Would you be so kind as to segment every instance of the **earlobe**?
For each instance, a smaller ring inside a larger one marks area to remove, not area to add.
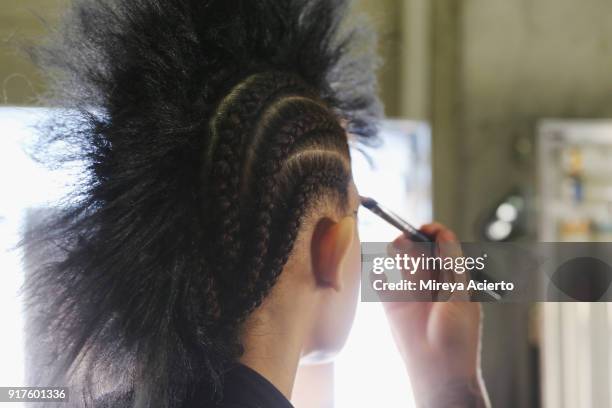
[[[313,269],[318,286],[330,287],[337,291],[341,290],[342,284],[343,263],[349,252],[353,242],[356,225],[354,217],[344,217],[336,223],[328,218],[320,220],[315,229],[312,241],[312,249]]]

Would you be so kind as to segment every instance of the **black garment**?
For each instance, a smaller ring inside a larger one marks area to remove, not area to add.
[[[243,365],[235,365],[226,375],[224,385],[224,398],[221,407],[224,408],[294,408],[291,404],[278,389],[262,376],[253,370]]]
[[[207,401],[206,395],[194,395],[192,399],[184,404],[184,408],[294,408],[291,404],[277,388],[261,375],[248,367],[238,363],[226,372],[224,379],[223,400],[219,406]],[[131,407],[133,403],[133,392],[112,392],[97,399],[94,404],[94,408],[118,408]]]

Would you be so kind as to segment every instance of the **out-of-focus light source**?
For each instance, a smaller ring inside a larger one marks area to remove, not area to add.
[[[498,207],[496,213],[498,219],[507,223],[512,223],[517,219],[518,215],[518,209],[514,206],[508,202],[504,202]]]
[[[524,213],[525,207],[525,198],[515,191],[507,195],[492,208],[488,213],[480,227],[485,239],[495,242],[507,241],[514,238],[521,233],[524,229],[522,224],[525,219]]]
[[[512,231],[512,224],[509,222],[500,220],[496,220],[488,226],[487,231],[487,235],[490,240],[495,241],[502,241],[508,238]]]

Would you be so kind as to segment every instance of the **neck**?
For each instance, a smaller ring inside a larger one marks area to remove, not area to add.
[[[307,323],[293,314],[278,312],[278,308],[272,307],[264,303],[263,307],[253,313],[246,323],[242,339],[245,351],[241,358],[240,362],[257,372],[273,384],[287,399],[291,399],[292,391],[304,343]]]

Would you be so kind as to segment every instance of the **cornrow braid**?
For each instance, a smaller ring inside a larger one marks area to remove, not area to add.
[[[324,192],[338,195],[338,201],[346,206],[347,192],[347,178],[346,169],[342,166],[330,166],[326,169],[313,168],[311,173],[301,179],[296,180],[297,187],[289,199],[289,205],[283,205],[276,224],[285,226],[284,231],[275,229],[271,230],[270,245],[271,251],[268,255],[258,279],[254,281],[254,286],[251,301],[244,310],[251,310],[259,306],[268,292],[275,283],[288,259],[300,228],[303,218],[314,201]],[[314,165],[319,166],[324,163],[319,162]],[[299,166],[305,166],[304,161]]]
[[[328,160],[343,161],[342,165],[334,168],[334,178],[343,180],[335,186],[345,188],[350,179],[347,138],[337,118],[323,102],[312,97],[314,93],[298,78],[276,73],[278,87],[267,87],[268,91],[259,99],[266,102],[240,116],[241,104],[237,108],[226,105],[233,102],[239,103],[253,94],[249,86],[259,88],[259,80],[265,84],[269,74],[254,75],[236,87],[221,105],[220,110],[234,113],[234,129],[226,128],[227,132],[239,132],[241,136],[227,136],[223,140],[234,140],[234,160],[242,165],[230,166],[227,155],[213,153],[210,157],[221,157],[220,161],[213,161],[210,183],[222,187],[214,189],[216,206],[211,212],[216,225],[210,231],[219,231],[216,248],[218,289],[227,293],[224,297],[231,303],[222,313],[224,322],[237,326],[261,301],[274,283],[292,248],[295,234],[298,230],[302,212],[301,207],[287,207],[285,201],[291,198],[281,194],[281,181],[298,180],[306,175],[291,173],[304,168],[300,163],[307,153],[323,155],[332,145],[336,154],[329,156]],[[273,240],[271,234],[280,230],[288,250],[270,254]],[[301,216],[294,219],[287,216],[287,212]],[[232,149],[226,144],[225,153]],[[212,128],[213,135],[220,131]],[[284,85],[293,83],[293,88]],[[221,143],[214,148],[221,149]],[[313,193],[311,186],[306,189]],[[321,169],[326,169],[323,161]]]
[[[214,234],[217,245],[213,253],[223,253],[228,261],[217,267],[222,271],[230,271],[225,276],[230,276],[240,256],[241,245],[238,236],[240,232],[240,212],[239,208],[240,196],[240,175],[243,170],[243,157],[249,141],[248,134],[263,109],[276,99],[288,94],[302,94],[314,96],[313,91],[299,78],[279,72],[252,75],[235,87],[221,103],[211,125],[211,140],[208,151],[209,180],[203,184],[210,185],[210,194],[217,198],[216,206],[205,210],[209,212],[213,221],[218,221],[209,228]],[[223,280],[223,275],[218,278]]]
[[[315,154],[319,148],[316,143],[326,139],[335,138],[345,145],[338,155],[331,158],[337,160],[340,156],[344,161],[344,166],[338,166],[344,171],[338,172],[337,177],[343,177],[345,189],[350,179],[350,171],[348,167],[348,148],[346,144],[346,135],[333,114],[312,100],[295,97],[286,97],[270,108],[271,115],[263,118],[259,133],[255,138],[254,156],[258,157],[255,168],[246,182],[251,184],[251,193],[246,195],[252,207],[250,212],[245,212],[245,218],[252,220],[250,234],[245,237],[245,242],[251,243],[251,247],[246,252],[242,265],[249,265],[250,282],[260,282],[260,288],[266,288],[265,284],[274,282],[279,270],[274,271],[269,267],[270,259],[280,255],[268,252],[274,248],[272,233],[280,230],[282,235],[286,235],[290,250],[293,243],[291,235],[294,231],[287,229],[289,225],[282,224],[278,219],[287,218],[283,213],[294,211],[298,215],[301,209],[287,207],[286,203],[290,198],[282,185],[300,181],[309,174],[301,174],[306,170],[301,163],[307,152]],[[263,291],[259,296],[259,302],[267,292]],[[280,257],[285,257],[289,253],[281,253]],[[301,219],[297,217],[298,226]],[[325,169],[323,160],[321,167]]]

